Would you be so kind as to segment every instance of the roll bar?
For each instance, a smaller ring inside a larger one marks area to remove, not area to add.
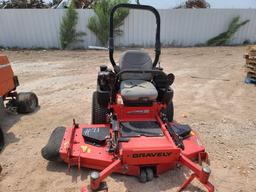
[[[123,3],[125,4],[119,4],[113,7],[110,14],[110,18],[109,35],[109,56],[111,63],[115,70],[116,66],[116,64],[113,57],[114,51],[114,31],[113,20],[115,11],[120,8],[124,8],[135,9],[146,10],[150,11],[155,14],[157,27],[156,29],[155,50],[155,58],[153,63],[153,67],[155,67],[157,64],[159,60],[159,57],[161,53],[160,31],[160,17],[159,13],[154,7],[146,5],[129,4]]]

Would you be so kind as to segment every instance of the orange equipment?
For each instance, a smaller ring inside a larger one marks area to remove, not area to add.
[[[3,120],[4,114],[6,109],[9,111],[17,113],[30,113],[35,111],[38,106],[38,99],[35,93],[29,92],[17,93],[16,89],[19,84],[18,77],[14,75],[12,68],[7,56],[3,55],[0,54],[0,151],[3,147],[4,143],[4,135],[1,128],[1,123]]]
[[[10,95],[12,91],[14,91],[19,84],[17,76],[14,76],[14,74],[9,61],[6,55],[0,55],[0,95],[3,99],[3,100]]]

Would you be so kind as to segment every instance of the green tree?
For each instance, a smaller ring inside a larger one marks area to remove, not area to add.
[[[26,0],[4,0],[2,1],[0,0],[0,8],[5,7],[6,9],[17,8],[23,8],[21,9],[30,8],[48,8],[49,6],[42,0],[28,0],[30,1]]]
[[[185,9],[192,8],[197,8],[195,9],[204,8],[210,8],[210,4],[207,1],[203,0],[187,0],[183,3],[182,3],[174,8],[175,9],[179,9],[183,8],[181,9],[187,8]]]
[[[116,5],[122,3],[129,3],[129,0],[98,0],[93,6],[94,11],[96,15],[91,17],[89,20],[88,27],[97,37],[103,46],[107,45],[109,33],[109,20],[111,9]],[[114,36],[118,36],[122,35],[123,32],[119,27],[123,25],[124,21],[124,19],[128,16],[129,12],[127,9],[118,9],[115,13],[113,21],[114,23]]]
[[[76,12],[75,7],[74,0],[72,0],[72,1],[70,5],[66,11],[64,16],[63,16],[61,25],[60,26],[60,38],[61,46],[63,49],[70,48],[76,43],[79,42],[83,42],[82,37],[83,36],[87,34],[83,32],[77,32],[76,27],[78,20],[78,13]]]

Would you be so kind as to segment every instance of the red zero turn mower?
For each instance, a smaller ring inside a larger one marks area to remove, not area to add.
[[[127,4],[119,4],[113,8],[110,17],[110,22],[109,57],[114,69],[113,71],[105,66],[101,66],[98,74],[97,87],[97,91],[93,95],[92,118],[92,124],[78,124],[73,119],[73,126],[69,128],[61,127],[55,129],[52,134],[47,144],[42,150],[42,156],[46,159],[52,161],[63,161],[68,164],[69,169],[73,166],[89,168],[99,170],[91,173],[90,188],[94,191],[109,190],[104,179],[114,172],[138,177],[140,182],[146,182],[151,180],[156,176],[169,170],[178,164],[183,165],[191,170],[192,174],[182,185],[178,191],[181,191],[189,185],[194,178],[197,178],[206,188],[210,192],[214,192],[214,187],[208,180],[211,172],[208,166],[208,155],[205,151],[205,147],[201,145],[195,132],[187,125],[182,125],[173,121],[173,91],[170,87],[174,80],[174,74],[165,75],[162,68],[157,67],[159,59],[161,47],[160,40],[160,16],[157,10],[151,6]],[[122,55],[118,66],[113,59],[114,48],[113,27],[113,15],[118,8],[128,8],[146,10],[153,12],[156,18],[157,27],[156,31],[155,58],[153,62],[147,53],[143,51],[126,51]],[[86,192],[87,188],[83,186],[82,191]]]

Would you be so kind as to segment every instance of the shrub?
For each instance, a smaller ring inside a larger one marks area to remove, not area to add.
[[[129,3],[129,0],[98,0],[93,6],[93,8],[96,15],[91,17],[89,20],[88,27],[97,37],[103,46],[107,46],[106,45],[108,41],[109,31],[109,20],[111,9],[116,5],[120,3]],[[129,12],[127,9],[118,9],[115,13],[113,21],[114,23],[114,36],[118,36],[122,35],[123,31],[118,28],[123,25],[124,19],[128,16]]]
[[[238,23],[240,18],[239,16],[235,17],[234,17],[229,25],[228,29],[227,31],[220,34],[215,37],[212,38],[207,41],[207,45],[209,46],[213,46],[226,45],[238,30],[238,29],[250,21],[248,20],[246,20],[240,23]]]
[[[72,0],[71,3],[66,11],[64,16],[63,16],[61,25],[60,26],[60,38],[61,46],[63,49],[70,48],[76,43],[79,42],[83,42],[82,37],[83,36],[87,34],[83,32],[77,32],[76,27],[78,20],[78,14],[75,9],[75,7],[74,0]]]

